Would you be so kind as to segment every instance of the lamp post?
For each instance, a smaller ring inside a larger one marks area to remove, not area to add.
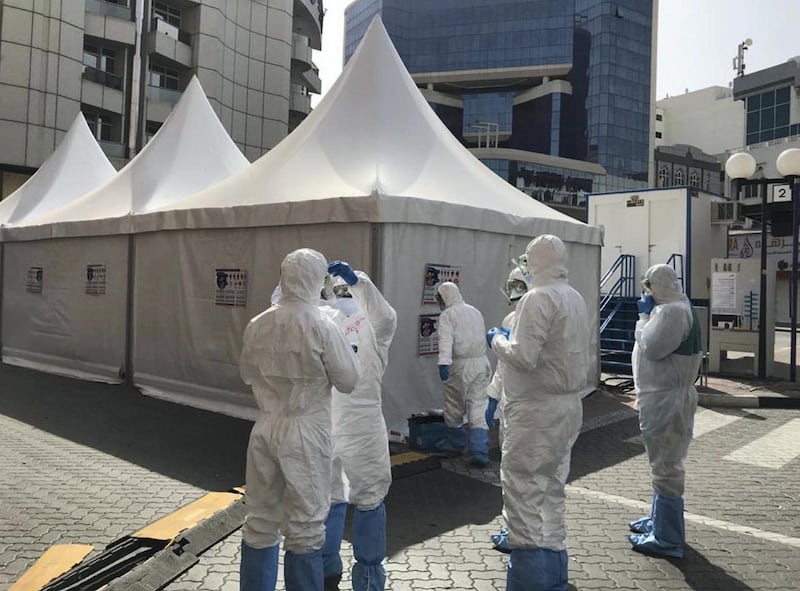
[[[797,283],[798,248],[798,200],[799,198],[796,177],[800,175],[800,149],[792,148],[783,151],[776,160],[776,166],[779,173],[787,178],[791,191],[792,215],[792,259],[790,293],[790,357],[790,381],[796,381],[797,323],[798,288]]]
[[[766,210],[767,204],[766,191],[763,190],[761,208],[761,246],[759,304],[758,367],[758,377],[762,379],[766,378],[766,354],[767,344],[765,320],[767,315],[767,278],[766,274],[767,262]],[[755,159],[750,153],[742,152],[731,155],[725,165],[726,172],[732,181],[732,193],[737,200],[742,182],[755,174],[757,168]]]

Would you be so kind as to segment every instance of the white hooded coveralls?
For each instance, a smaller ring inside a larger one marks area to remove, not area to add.
[[[286,255],[281,267],[281,293],[278,303],[252,319],[245,330],[240,365],[242,380],[251,386],[260,412],[251,433],[247,455],[245,504],[249,512],[243,527],[243,542],[254,548],[265,548],[279,544],[281,533],[285,536],[284,549],[300,554],[321,548],[325,538],[325,522],[330,504],[331,460],[331,385],[341,392],[351,392],[358,382],[359,372],[356,358],[340,329],[318,307],[320,291],[327,271],[326,259],[319,253],[310,249],[301,249]]]
[[[361,375],[356,388],[348,396],[334,390],[332,403],[333,461],[331,503],[348,502],[365,511],[372,510],[380,504],[388,492],[392,479],[387,430],[382,410],[381,381],[388,362],[388,353],[396,328],[396,313],[364,271],[356,271],[358,282],[348,288],[358,309],[355,314],[348,315],[335,308],[330,308],[332,316],[350,344],[356,346]]]
[[[491,374],[491,367],[486,354],[485,325],[484,319],[480,311],[463,301],[459,288],[454,283],[446,282],[438,287],[438,292],[446,307],[439,316],[438,365],[449,365],[449,376],[444,387],[444,417],[447,427],[458,428],[463,427],[465,414],[470,427],[487,429],[485,416],[488,400],[487,389]]]
[[[496,416],[499,420],[499,427],[500,439],[502,440],[504,428],[503,415],[504,400],[503,391],[503,368],[504,364],[499,358],[497,363],[488,388],[488,396],[498,401]],[[507,281],[517,280],[525,282],[528,288],[530,287],[530,278],[526,276],[517,266],[510,271]],[[501,326],[506,327],[510,327],[516,314],[517,309],[520,300],[511,301],[514,307],[504,318]]]
[[[681,497],[684,491],[685,473],[684,463],[691,439],[698,396],[693,384],[697,377],[702,357],[701,352],[688,355],[676,353],[679,347],[690,335],[697,320],[690,303],[683,294],[677,274],[667,264],[650,267],[645,276],[656,304],[650,315],[641,315],[635,327],[635,343],[632,355],[632,365],[640,419],[640,428],[651,465],[652,486],[655,492],[667,497]],[[699,325],[694,330],[699,340]]]
[[[518,303],[509,340],[500,334],[493,339],[492,348],[503,365],[504,427],[502,447],[501,476],[504,504],[503,513],[509,533],[508,547],[522,549],[545,548],[558,551],[565,550],[565,485],[569,470],[571,449],[579,433],[582,420],[582,404],[580,396],[591,361],[589,346],[591,329],[586,305],[580,294],[567,284],[566,249],[560,238],[544,235],[533,240],[527,247],[528,265],[532,276],[530,289]]]

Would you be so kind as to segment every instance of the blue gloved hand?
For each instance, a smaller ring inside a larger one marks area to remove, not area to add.
[[[511,329],[508,327],[502,326],[501,325],[500,330],[505,337],[506,339],[510,339]]]
[[[439,376],[442,382],[446,382],[449,378],[449,365],[438,365]]]
[[[485,412],[485,417],[488,427],[492,429],[494,422],[494,417],[498,404],[498,400],[489,396],[488,402],[488,406]]]
[[[358,282],[358,278],[351,267],[347,262],[337,260],[329,263],[328,268],[328,273],[333,276],[341,277],[348,285],[354,285]]]
[[[486,336],[487,344],[491,350],[493,338],[499,334],[503,334],[507,339],[510,338],[511,330],[507,327],[493,327],[487,331]]]
[[[655,301],[652,295],[648,294],[649,295],[642,294],[641,298],[637,302],[637,306],[639,314],[645,314],[649,315],[653,309],[655,305]]]

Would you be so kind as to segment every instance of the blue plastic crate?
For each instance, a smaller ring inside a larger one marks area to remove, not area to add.
[[[446,429],[443,416],[431,415],[421,415],[419,416],[413,416],[408,419],[409,427],[409,433],[408,444],[411,449],[424,452],[430,451],[434,451],[436,443],[446,437]]]

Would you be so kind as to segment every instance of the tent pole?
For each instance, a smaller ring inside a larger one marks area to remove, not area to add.
[[[2,363],[3,335],[3,316],[4,294],[3,292],[4,288],[5,246],[5,242],[0,242],[0,363]]]
[[[370,270],[369,275],[376,287],[383,292],[384,283],[383,268],[383,229],[382,224],[374,223],[371,226],[370,263]]]
[[[133,328],[134,314],[134,299],[135,253],[135,249],[134,234],[128,234],[128,256],[126,310],[126,331],[124,384],[127,386],[133,386],[133,348],[134,332]]]

